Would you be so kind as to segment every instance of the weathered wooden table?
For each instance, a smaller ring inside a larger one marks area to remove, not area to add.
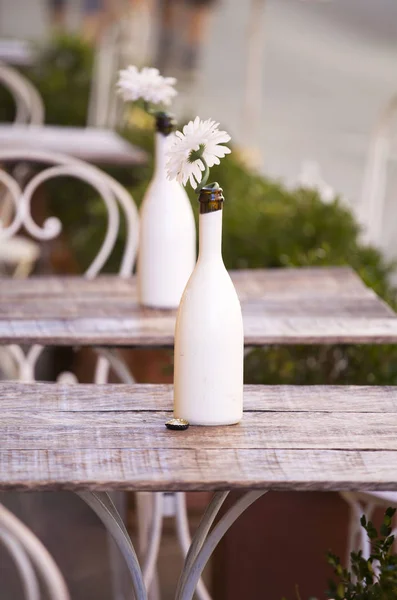
[[[245,270],[231,272],[242,306],[246,346],[256,346],[270,344],[397,343],[397,318],[393,311],[349,268],[297,268],[299,269]],[[0,343],[91,346],[170,347],[174,344],[175,311],[145,309],[138,305],[135,276],[127,280],[112,276],[101,276],[93,280],[87,280],[80,277],[46,277],[0,281]]]
[[[181,432],[169,431],[163,426],[172,409],[172,387],[156,385],[79,385],[1,383],[0,390],[2,417],[0,424],[0,490],[71,490],[77,492],[98,514],[116,541],[129,566],[136,598],[142,600],[146,598],[144,578],[133,547],[122,521],[105,490],[166,491],[211,490],[215,493],[195,535],[178,584],[177,599],[191,599],[203,568],[220,540],[239,515],[259,497],[269,490],[397,490],[397,387],[249,386],[245,387],[245,413],[240,425],[225,427],[193,427]],[[228,510],[211,531],[211,526],[230,489],[249,490]]]
[[[0,128],[0,147],[10,149],[22,149],[26,151],[34,151],[43,150],[55,153],[67,154],[80,159],[97,164],[130,166],[146,164],[147,156],[144,151],[128,142],[112,130],[86,127],[51,126],[47,125],[39,126],[13,125],[2,124]]]

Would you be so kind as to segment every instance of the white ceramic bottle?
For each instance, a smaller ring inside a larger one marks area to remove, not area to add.
[[[200,194],[199,241],[199,257],[195,268],[184,292],[178,312],[175,335],[174,392],[174,411],[175,417],[186,419],[193,425],[224,425],[235,424],[241,420],[243,408],[243,373],[244,341],[243,326],[240,303],[233,284],[223,262],[221,249],[223,193],[217,184],[212,184],[202,189]]]
[[[143,200],[140,211],[140,233],[137,270],[139,302],[147,307],[170,309],[178,307],[184,289],[196,262],[196,231],[193,211],[185,189],[174,180],[170,181],[166,178],[165,155],[169,135],[173,128],[173,121],[169,114],[161,113],[156,117],[155,160],[155,170]]]

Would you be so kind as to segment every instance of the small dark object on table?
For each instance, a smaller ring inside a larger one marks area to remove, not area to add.
[[[165,423],[166,427],[171,430],[186,430],[189,426],[189,424],[187,420],[177,418],[173,418],[169,420]]]

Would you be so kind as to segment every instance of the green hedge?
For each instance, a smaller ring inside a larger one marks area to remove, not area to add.
[[[227,268],[277,267],[311,265],[351,265],[369,286],[395,307],[395,291],[388,282],[395,266],[387,261],[376,249],[364,246],[359,242],[359,228],[349,210],[337,199],[331,204],[323,204],[315,192],[304,190],[289,191],[281,184],[252,173],[243,166],[233,153],[211,172],[214,180],[218,180],[223,187],[225,196],[223,254]],[[253,351],[246,359],[246,382],[281,383],[340,383],[397,384],[397,349],[391,346],[330,346],[312,347],[295,346],[291,347],[272,347]],[[29,74],[44,98],[48,122],[72,125],[85,124],[92,59],[92,49],[74,38],[60,38],[44,52],[38,64]],[[63,186],[49,187],[53,210],[64,222],[64,230],[82,271],[94,256],[102,239],[106,221],[105,209],[91,189],[79,183],[68,180]],[[140,203],[151,174],[151,165],[146,168],[111,171],[130,189],[135,201]],[[127,138],[151,152],[153,135],[148,130],[131,129],[123,133]],[[117,270],[125,233],[122,227],[117,247],[107,265],[108,272]],[[197,216],[197,201],[193,191],[189,193]]]

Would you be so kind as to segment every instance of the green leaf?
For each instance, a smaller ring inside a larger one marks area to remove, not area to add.
[[[380,528],[380,534],[383,536],[389,536],[392,530],[390,526],[389,526],[384,523],[383,523]]]

